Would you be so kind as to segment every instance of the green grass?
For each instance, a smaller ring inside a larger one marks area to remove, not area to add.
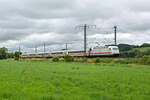
[[[150,66],[133,65],[129,65],[103,64],[93,64],[71,63],[61,63],[39,62],[20,62],[8,60],[3,60],[5,61],[0,61],[0,100],[150,100]]]

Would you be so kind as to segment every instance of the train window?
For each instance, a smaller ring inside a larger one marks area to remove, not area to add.
[[[113,50],[118,50],[118,48],[113,48]]]
[[[63,54],[63,52],[56,52],[54,53],[50,53],[53,54]]]
[[[69,51],[71,52],[67,52],[70,53],[84,53],[84,51]]]

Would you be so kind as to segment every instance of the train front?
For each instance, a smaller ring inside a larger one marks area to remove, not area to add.
[[[112,54],[112,55],[116,57],[120,55],[119,49],[118,46],[114,46],[116,45],[112,46],[108,46],[109,50],[111,50]]]

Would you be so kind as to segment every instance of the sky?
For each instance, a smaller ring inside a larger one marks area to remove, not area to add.
[[[22,52],[28,52],[33,53],[36,46],[38,48],[38,52],[43,52],[43,44],[46,43],[46,52],[49,52],[64,49],[65,47],[65,43],[68,43],[68,49],[83,49],[83,30],[82,25],[86,24],[90,26],[87,30],[87,42],[88,48],[93,47],[98,45],[113,44],[114,42],[114,28],[113,30],[114,25],[118,25],[117,34],[117,42],[118,44],[122,43],[139,45],[143,43],[150,43],[150,5],[149,7],[150,1],[148,0],[0,0],[0,47],[7,47],[10,52],[17,51],[20,44]],[[96,25],[96,28],[92,27],[91,25]]]

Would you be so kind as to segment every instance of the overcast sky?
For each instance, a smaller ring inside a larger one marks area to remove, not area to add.
[[[145,42],[150,43],[150,0],[0,0],[0,47],[6,46],[10,51],[14,51],[18,49],[19,44],[24,52],[34,52],[34,48],[37,47],[39,52],[42,52],[43,48],[42,46],[45,41],[47,52],[54,50],[59,50],[65,48],[65,43],[69,43],[68,45],[70,49],[83,49],[83,29],[76,27],[85,24],[92,25],[96,25],[98,28],[92,28],[87,31],[88,37],[88,47],[92,47],[99,44],[95,42],[97,42],[101,45],[106,44],[113,44],[113,26],[116,25],[118,26],[118,43],[141,44]]]

